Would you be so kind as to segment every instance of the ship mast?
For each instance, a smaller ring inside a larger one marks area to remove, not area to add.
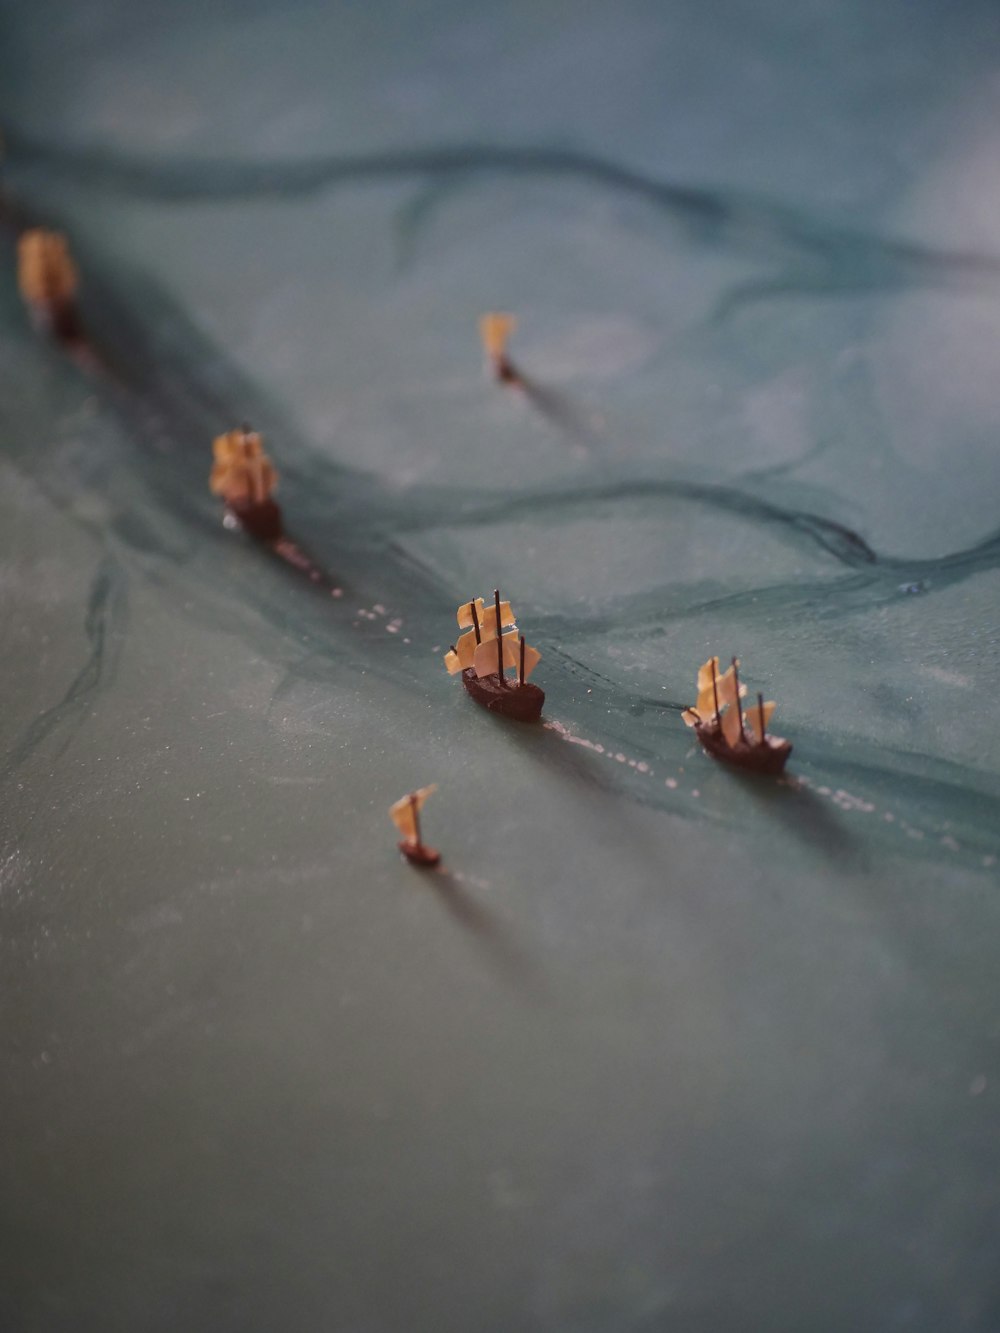
[[[502,686],[506,684],[504,669],[503,641],[502,637],[501,620],[500,592],[498,588],[494,590],[495,604],[497,651],[498,659],[498,669],[499,681]]]
[[[419,808],[416,793],[411,793],[409,799],[414,823],[415,845],[419,847],[422,843],[419,816]]]
[[[474,599],[469,605],[474,629],[477,646],[481,643],[481,635],[477,612]]]
[[[525,656],[525,639],[523,633],[520,637],[519,670],[519,685],[524,685]]]
[[[713,694],[715,709],[715,718],[717,726],[721,729],[721,715],[720,711],[717,684],[717,680],[716,659],[713,657],[711,661]]]
[[[732,659],[732,666],[734,678],[735,696],[735,704],[738,714],[741,740],[745,742],[745,734],[742,707],[740,697],[740,690],[738,674],[738,661],[734,656]]]
[[[760,743],[763,743],[765,739],[765,722],[763,697],[762,693],[758,693],[759,724],[760,728]]]

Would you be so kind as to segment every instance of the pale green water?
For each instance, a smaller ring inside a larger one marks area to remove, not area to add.
[[[30,333],[15,293],[9,231],[0,266],[0,651],[3,661],[0,946],[4,1025],[0,1323],[15,1330],[769,1330],[1000,1330],[998,756],[1000,177],[996,164],[998,25],[992,6],[591,6],[124,7],[11,6],[4,17],[6,184],[17,204],[68,227],[81,260],[85,319],[115,376],[89,379]],[[500,580],[541,651],[548,730],[494,724],[439,667],[457,601]],[[222,527],[205,485],[211,436],[246,416],[263,429],[280,468],[287,525],[345,584],[343,600],[326,599]],[[710,651],[741,654],[749,684],[776,696],[798,788],[746,783],[702,756],[679,719]],[[452,877],[420,877],[396,858],[385,807],[408,787],[439,781],[426,821]],[[492,305],[519,312],[515,355],[543,391],[539,400],[500,389],[482,375],[474,320]]]

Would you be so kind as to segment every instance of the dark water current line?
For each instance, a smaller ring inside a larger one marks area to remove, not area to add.
[[[87,277],[83,322],[90,339],[87,373],[139,446],[129,453],[127,476],[108,473],[109,532],[122,546],[156,554],[166,566],[187,559],[136,516],[136,480],[161,516],[199,538],[208,556],[216,543],[234,541],[220,531],[218,507],[206,490],[210,440],[214,434],[247,416],[273,440],[283,474],[283,501],[290,524],[343,580],[348,592],[343,607],[326,601],[321,612],[311,587],[303,600],[288,599],[283,580],[260,580],[259,554],[248,545],[245,573],[231,587],[234,605],[242,600],[282,633],[293,631],[307,673],[322,678],[324,660],[355,661],[407,688],[444,692],[439,664],[422,638],[408,654],[384,635],[347,634],[353,607],[365,601],[410,608],[414,624],[446,628],[450,609],[467,592],[425,565],[399,539],[408,532],[507,520],[512,512],[554,516],[640,498],[649,505],[668,500],[701,504],[761,525],[777,527],[793,542],[821,549],[851,573],[848,579],[813,588],[812,597],[836,597],[851,582],[853,595],[872,581],[933,574],[937,583],[1000,564],[1000,532],[939,560],[901,561],[879,554],[857,533],[823,516],[787,509],[739,488],[677,478],[601,478],[576,485],[497,494],[419,487],[401,494],[379,479],[321,456],[252,382],[240,374],[143,275],[121,272],[111,278],[100,254],[77,250]],[[553,652],[548,680],[551,714],[616,746],[670,765],[690,751],[690,739],[664,716],[663,700],[652,701],[597,677],[565,653]],[[997,797],[993,776],[921,755],[923,804],[932,820],[942,822],[963,804],[962,834],[973,845],[981,843],[983,810]],[[91,619],[91,657],[53,717],[107,683],[105,614],[98,609]],[[645,804],[672,808],[672,796],[661,784],[603,767],[596,780]],[[856,756],[852,772],[866,784],[902,779],[904,771],[882,752]],[[838,755],[808,728],[795,735],[798,751],[836,769]],[[550,735],[523,740],[547,762],[565,763],[570,752]],[[13,263],[10,235],[32,218],[7,200],[5,263]],[[547,629],[570,640],[593,622],[587,616],[551,622]],[[10,444],[13,460],[28,472],[44,473],[45,458]],[[23,738],[20,748],[34,749],[50,724],[42,720],[42,731]],[[664,726],[650,727],[659,707]],[[102,594],[93,605],[117,605]],[[610,625],[618,604],[605,611]]]
[[[992,255],[952,251],[819,220],[806,211],[743,191],[666,181],[606,157],[571,147],[479,143],[419,146],[352,155],[335,154],[253,161],[234,158],[182,157],[149,159],[107,148],[45,142],[8,125],[4,127],[5,167],[29,186],[40,181],[58,188],[72,185],[170,204],[239,202],[308,196],[369,182],[403,179],[432,182],[406,216],[410,232],[425,220],[433,200],[484,177],[580,182],[642,203],[671,222],[689,243],[727,248],[777,263],[783,276],[737,289],[716,313],[723,316],[752,300],[789,294],[797,290],[832,294],[922,285],[966,286],[1000,281],[1000,258]]]

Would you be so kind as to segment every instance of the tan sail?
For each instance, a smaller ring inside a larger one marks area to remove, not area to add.
[[[214,460],[209,483],[212,493],[221,495],[229,504],[259,504],[268,499],[277,485],[277,472],[263,449],[260,433],[243,429],[236,429],[219,436],[213,442],[213,454]]]
[[[719,658],[715,656],[710,658],[699,668],[697,680],[697,688],[700,697],[706,690],[711,690],[713,677],[717,680],[721,673],[719,669]]]
[[[417,790],[403,797],[389,808],[390,816],[406,842],[415,843],[419,842],[417,823],[417,815],[430,795],[438,789],[436,783]]]
[[[727,709],[722,715],[721,728],[723,736],[730,747],[736,746],[741,737],[740,715],[737,708],[734,706]]]
[[[485,605],[482,598],[476,598],[469,602],[464,603],[458,607],[456,616],[459,627],[464,629],[472,627],[477,623],[481,625],[485,610]]]
[[[723,673],[717,674],[713,685],[712,675],[713,667],[718,673],[718,658],[712,658],[699,669],[698,678],[698,687],[699,691],[697,704],[682,715],[687,725],[694,726],[699,722],[706,723],[715,718],[717,709],[720,714],[734,704],[737,696],[736,685],[736,670],[732,665]],[[746,693],[746,687],[740,683],[738,695],[742,698]]]
[[[487,605],[481,614],[480,623],[481,635],[483,639],[489,638],[496,638],[498,633],[496,609],[495,605]],[[515,625],[515,617],[509,601],[500,601],[500,628],[506,628]]]
[[[526,642],[524,645],[524,661],[523,680],[527,680],[541,659],[541,653]],[[517,665],[517,669],[520,673],[520,658]]]
[[[476,646],[473,664],[478,678],[498,673],[498,652],[497,641],[495,638]],[[504,668],[518,668],[520,655],[520,641],[517,632],[508,632],[501,637]]]
[[[34,228],[23,233],[18,241],[18,281],[22,297],[32,305],[49,307],[71,301],[76,291],[78,279],[76,267],[71,257],[65,235],[41,228]]]
[[[501,359],[505,354],[508,341],[516,327],[516,318],[509,313],[497,312],[487,312],[480,317],[479,324],[480,336],[486,356],[493,360]]]
[[[776,706],[774,701],[764,701],[763,706],[763,729],[761,725],[760,708],[758,704],[751,705],[745,712],[745,724],[754,741],[758,743],[763,739],[768,724]]]
[[[449,674],[455,674],[472,666],[475,651],[477,644],[474,630],[470,630],[459,637],[454,649],[444,654],[444,661]]]
[[[484,642],[475,649],[474,665],[478,678],[498,673],[498,656],[497,643],[494,638],[488,643]],[[521,663],[521,637],[515,630],[503,635],[501,640],[503,647],[503,664],[505,669],[513,669],[520,679]],[[526,681],[541,659],[540,652],[525,642],[524,647],[524,666],[523,679]]]

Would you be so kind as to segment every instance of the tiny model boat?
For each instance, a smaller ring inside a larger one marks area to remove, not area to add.
[[[742,768],[762,773],[775,774],[783,770],[792,749],[791,742],[768,734],[766,728],[775,707],[774,701],[765,702],[759,693],[756,704],[745,709],[742,701],[747,688],[738,681],[739,661],[734,657],[730,667],[720,675],[718,657],[712,657],[698,669],[698,701],[695,707],[687,709],[681,714],[685,723],[694,729],[704,749],[713,757]]]
[[[481,597],[458,607],[457,618],[459,627],[466,630],[443,658],[450,675],[461,672],[464,687],[474,700],[488,710],[524,722],[536,721],[540,716],[545,697],[544,692],[527,679],[542,656],[518,632],[511,603],[501,600],[499,590],[494,590],[494,606],[486,607]],[[506,674],[508,668],[516,671],[516,677],[509,679]]]
[[[24,232],[18,239],[18,283],[21,294],[36,326],[64,342],[72,342],[82,337],[76,303],[78,274],[64,234],[43,228],[33,228]]]
[[[402,839],[398,844],[400,852],[413,864],[420,867],[429,868],[436,866],[441,858],[438,850],[422,844],[419,814],[427,798],[437,789],[435,783],[410,793],[393,804],[389,810],[390,816],[402,835]]]
[[[278,480],[278,473],[264,452],[261,435],[245,425],[218,436],[213,442],[213,463],[209,483],[212,493],[221,495],[229,512],[250,535],[262,541],[275,542],[283,536],[281,512],[272,495]]]
[[[499,382],[520,383],[521,377],[506,353],[507,343],[517,324],[516,318],[511,314],[499,312],[488,312],[480,317],[479,324],[480,336],[488,363],[492,369],[495,377]]]

